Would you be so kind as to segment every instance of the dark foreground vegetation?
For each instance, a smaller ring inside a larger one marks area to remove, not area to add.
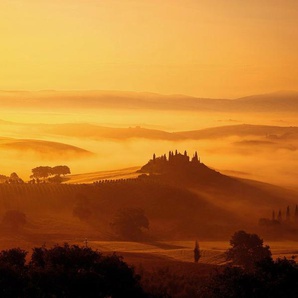
[[[45,247],[38,247],[34,248],[30,259],[26,264],[26,258],[27,252],[18,248],[1,251],[0,256],[0,297],[147,297],[144,293],[139,283],[139,278],[129,266],[119,256],[115,255],[103,256],[102,254],[87,247],[71,246],[66,244],[63,246],[58,246],[48,249]]]
[[[189,298],[251,298],[298,297],[298,266],[294,259],[281,259],[273,260],[271,256],[271,252],[269,247],[263,245],[263,241],[257,234],[249,234],[243,231],[239,231],[234,234],[230,241],[231,247],[226,253],[227,264],[223,266],[215,266],[206,273],[204,270],[199,271],[191,270],[195,268],[188,267],[188,271],[183,270],[183,266],[181,264],[181,270],[165,268],[161,268],[152,272],[144,271],[141,275],[142,277],[141,282],[143,287],[146,292],[152,293],[158,297]],[[206,265],[198,263],[198,266]]]
[[[33,249],[30,259],[26,258],[28,253],[20,248],[5,250],[0,252],[0,297],[124,297],[173,298],[204,297],[208,298],[237,297],[298,297],[298,267],[294,259],[272,259],[270,248],[263,245],[263,240],[256,235],[240,231],[235,233],[231,239],[231,248],[226,252],[227,264],[223,266],[210,266],[203,264],[182,263],[175,270],[165,267],[150,271],[139,267],[138,274],[116,254],[105,255],[88,247],[71,246],[67,244],[50,248],[43,247],[37,247]]]
[[[234,234],[230,241],[231,247],[226,254],[228,260],[230,264],[222,268],[212,275],[209,282],[206,287],[206,297],[281,297],[298,297],[298,266],[293,257],[291,260],[285,258],[273,260],[269,246],[263,246],[263,240],[255,234],[249,234],[243,231],[239,231]]]

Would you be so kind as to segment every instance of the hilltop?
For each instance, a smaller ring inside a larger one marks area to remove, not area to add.
[[[168,157],[165,154],[159,157],[154,154],[152,159],[137,172],[144,173],[148,173],[151,175],[158,175],[159,179],[165,180],[169,183],[175,183],[177,182],[182,185],[189,184],[197,183],[201,184],[202,182],[206,186],[217,181],[219,179],[223,179],[226,177],[218,172],[209,168],[203,163],[201,162],[197,152],[196,151],[191,159],[185,150],[183,155],[176,150],[175,152],[171,151],[169,152]]]
[[[210,168],[204,164],[197,153],[190,158],[188,154],[170,151],[168,156],[153,156],[151,160],[137,171],[130,169],[119,171],[100,172],[87,175],[93,179],[97,176],[100,180],[91,184],[53,184],[49,183],[31,184],[0,184],[0,210],[3,214],[8,210],[16,210],[24,212],[29,222],[21,233],[28,241],[54,241],[58,239],[83,237],[82,235],[91,239],[111,240],[118,239],[112,232],[111,223],[119,210],[130,208],[143,209],[150,222],[149,231],[143,236],[147,239],[169,240],[178,239],[192,239],[196,237],[203,239],[223,239],[229,237],[235,230],[240,229],[258,230],[257,224],[260,217],[270,216],[273,209],[278,210],[284,208],[288,205],[292,206],[298,202],[298,193],[283,188],[267,184],[233,178],[222,174]],[[74,182],[87,182],[83,175],[73,177]],[[74,215],[74,210],[82,210],[84,216],[80,219]],[[0,224],[0,237],[3,230]]]

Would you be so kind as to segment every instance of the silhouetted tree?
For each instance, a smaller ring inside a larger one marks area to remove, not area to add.
[[[8,181],[9,181],[10,184],[21,184],[25,182],[19,177],[17,173],[13,172],[10,176]]]
[[[25,265],[26,261],[26,256],[28,252],[19,248],[11,248],[13,249],[3,250],[0,253],[0,264],[2,265],[6,264],[5,265],[16,267],[18,269],[23,269]]]
[[[228,261],[232,261],[233,264],[242,266],[247,270],[253,270],[256,263],[262,261],[266,259],[271,259],[271,252],[268,246],[263,246],[263,241],[258,235],[246,233],[245,231],[237,231],[232,237],[230,241],[231,248],[226,252],[226,256]]]
[[[56,175],[53,177],[49,177],[47,180],[47,182],[52,183],[59,184],[63,182],[69,180],[65,178],[60,176],[61,175]]]
[[[73,209],[73,215],[83,221],[85,221],[89,219],[92,214],[92,208],[88,199],[84,194],[79,193],[76,197],[76,201],[75,205]]]
[[[65,244],[62,246],[57,245],[48,249],[44,246],[34,248],[29,264],[25,265],[25,259],[27,252],[20,249],[13,249],[0,252],[0,297],[87,297],[97,297],[101,298],[110,297],[118,298],[123,297],[141,298],[146,297],[139,283],[139,277],[135,274],[134,269],[128,266],[119,256],[115,255],[103,256],[102,254],[87,247],[72,246]]]
[[[1,175],[0,173],[0,183],[6,183],[9,179],[9,177],[5,175]]]
[[[201,257],[201,252],[199,248],[199,244],[197,240],[195,243],[194,254],[194,259],[195,263],[199,263],[198,262]]]
[[[149,221],[145,214],[144,210],[136,208],[125,208],[127,209],[122,209],[118,211],[111,225],[114,230],[118,236],[128,239],[133,240],[137,240],[141,238],[143,233],[143,229],[149,229]]]
[[[28,280],[28,276],[26,272],[22,271],[18,268],[4,264],[0,264],[0,297],[34,297],[32,296],[26,296],[26,291],[28,283],[29,284]]]
[[[48,166],[38,166],[40,167],[33,168],[32,171],[32,176],[31,174],[30,178],[42,179],[45,180],[47,178],[51,175],[52,175],[52,168]]]
[[[4,213],[2,221],[3,226],[7,227],[13,231],[15,232],[19,231],[19,229],[27,223],[27,219],[25,213],[22,212],[17,210],[9,210]]]
[[[51,174],[54,175],[58,175],[58,176],[62,175],[64,176],[68,174],[71,174],[70,169],[69,167],[65,165],[60,165],[62,166],[56,166],[52,168]]]
[[[196,150],[194,156],[197,161],[198,159],[198,154]]]
[[[291,298],[298,297],[298,269],[297,264],[292,260],[284,259],[271,260],[273,259],[267,259],[255,264],[255,271],[248,271],[239,267],[227,267],[223,270],[214,274],[209,282],[202,292],[202,297],[222,298],[255,297],[287,297]]]
[[[282,220],[282,215],[281,210],[279,210],[278,216],[278,220],[281,224]]]
[[[286,221],[290,221],[290,208],[291,207],[287,206],[286,217]]]

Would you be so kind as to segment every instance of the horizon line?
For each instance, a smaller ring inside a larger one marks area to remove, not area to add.
[[[162,93],[147,91],[139,91],[123,90],[99,89],[35,89],[37,90],[29,89],[0,89],[0,93],[27,93],[50,92],[95,92],[120,93],[143,94],[147,94],[166,97],[177,96],[199,99],[232,100],[242,99],[243,98],[255,96],[273,95],[280,94],[298,93],[298,90],[291,89],[277,90],[265,92],[246,95],[239,97],[228,98],[226,97],[210,97],[206,96],[204,97],[196,95],[192,95],[181,93]]]

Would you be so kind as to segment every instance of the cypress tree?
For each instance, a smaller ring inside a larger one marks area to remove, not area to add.
[[[201,257],[201,252],[199,248],[199,244],[197,240],[196,240],[195,244],[194,253],[194,262],[197,263],[198,263],[198,262]]]
[[[196,162],[197,160],[198,162],[198,156],[197,151],[196,150],[194,157]]]
[[[286,217],[286,221],[290,221],[290,210],[289,206],[287,206]]]

